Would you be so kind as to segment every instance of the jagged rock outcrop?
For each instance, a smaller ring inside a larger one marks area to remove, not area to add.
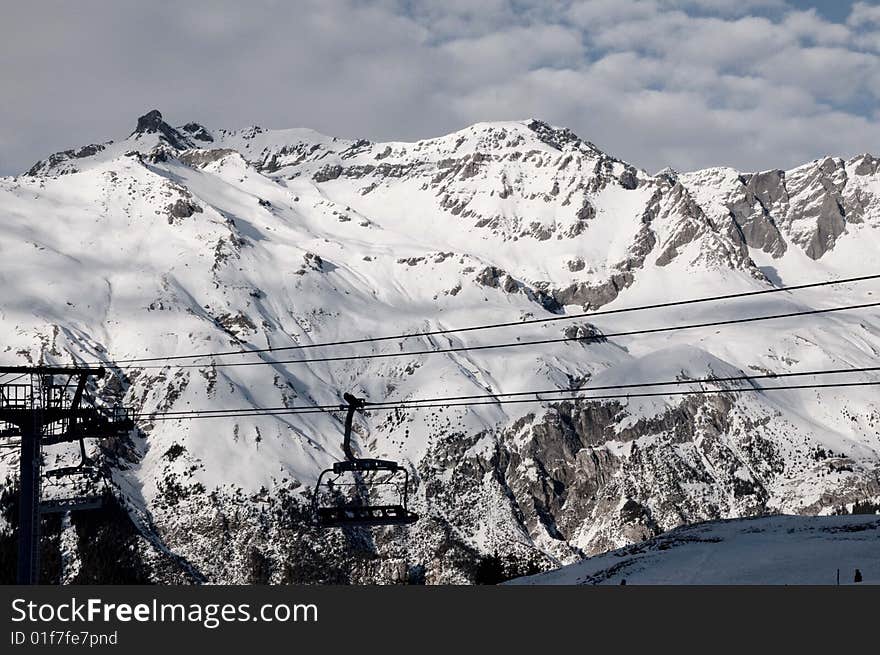
[[[163,120],[162,115],[158,110],[151,110],[146,114],[138,118],[137,125],[130,137],[142,137],[149,134],[159,134],[161,140],[173,148],[181,150],[194,146],[193,140],[183,134],[169,125]]]

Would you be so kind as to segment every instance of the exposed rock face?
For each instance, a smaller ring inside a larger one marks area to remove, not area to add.
[[[750,259],[746,243],[733,237],[729,232],[725,235],[718,228],[695,200],[687,188],[678,180],[670,187],[662,183],[657,216],[661,220],[673,215],[683,217],[675,225],[670,234],[659,244],[661,251],[656,261],[657,266],[666,266],[678,256],[684,248],[696,243],[703,245],[697,258],[710,265],[718,265],[755,270],[755,265]]]
[[[69,174],[77,171],[76,167],[71,163],[67,163],[72,159],[79,159],[91,157],[103,150],[105,146],[101,144],[92,144],[76,149],[72,149],[52,154],[47,160],[38,162],[27,171],[26,175],[35,176],[48,170],[52,170],[57,174]]]
[[[847,176],[843,162],[829,157],[815,165],[796,170],[787,179],[791,201],[785,221],[790,231],[793,241],[804,248],[807,255],[813,259],[818,259],[834,246],[837,239],[844,233],[846,224],[845,213],[841,195]]]
[[[532,288],[514,278],[503,270],[493,266],[488,266],[477,274],[475,281],[482,286],[496,289],[500,289],[509,294],[516,293],[522,293],[530,300],[539,304],[549,311],[554,312],[560,311],[561,305],[558,298],[548,293],[542,288]]]
[[[776,258],[783,256],[790,244],[800,248],[811,259],[818,260],[834,249],[837,242],[848,230],[848,226],[861,223],[877,204],[877,195],[864,180],[878,173],[878,160],[866,153],[847,162],[837,158],[828,157],[786,172],[779,170],[725,177],[698,172],[686,176],[685,183],[694,191],[727,210],[734,230],[738,231],[747,245],[765,252]],[[715,188],[711,190],[703,184],[711,181]]]
[[[162,115],[158,110],[152,110],[140,117],[137,122],[137,126],[131,136],[140,136],[150,134],[159,134],[164,141],[173,148],[181,150],[193,146],[193,141],[188,137],[175,129],[169,125],[163,120]]]
[[[196,150],[188,150],[179,154],[180,161],[194,167],[201,167],[219,160],[231,155],[237,155],[236,151],[228,148],[218,148],[205,150],[200,149]]]
[[[562,150],[567,146],[571,145],[582,146],[596,154],[600,154],[600,152],[593,144],[583,141],[573,132],[566,128],[559,128],[553,127],[542,121],[536,120],[531,120],[527,126],[531,130],[537,135],[540,140],[558,150]]]
[[[193,139],[200,141],[209,143],[214,141],[213,137],[205,127],[197,123],[190,122],[178,129],[183,132],[189,135]]]
[[[180,199],[167,206],[167,210],[169,215],[169,222],[173,222],[175,218],[179,219],[188,218],[195,213],[200,213],[203,211],[200,206],[186,199]]]
[[[880,159],[878,159],[869,154],[865,154],[855,159],[859,162],[854,169],[854,174],[859,176],[876,175],[880,169]]]
[[[733,219],[748,246],[760,249],[776,258],[784,254],[787,247],[786,242],[768,208],[787,206],[787,191],[785,187],[785,174],[782,170],[741,176],[743,188],[732,198],[732,202],[728,205]]]
[[[554,292],[553,297],[560,306],[577,305],[587,309],[593,309],[598,308],[614,300],[621,291],[631,284],[634,278],[631,273],[625,272],[613,275],[610,279],[597,285],[584,282],[579,282],[560,290]]]

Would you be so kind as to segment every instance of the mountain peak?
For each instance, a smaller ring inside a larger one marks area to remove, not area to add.
[[[135,138],[147,134],[159,134],[160,138],[176,149],[180,150],[185,149],[193,145],[190,139],[164,121],[161,112],[154,108],[138,118],[136,129],[132,133],[128,138]]]
[[[207,142],[213,142],[214,139],[210,132],[201,124],[195,122],[191,122],[184,125],[178,129],[188,134],[194,139]]]
[[[142,116],[138,118],[137,126],[135,132],[136,133],[147,133],[158,132],[164,127],[168,127],[166,123],[164,123],[161,112],[157,109],[153,109]]]
[[[525,121],[526,127],[537,135],[540,140],[556,148],[561,150],[565,144],[580,141],[579,137],[575,133],[569,129],[554,126],[544,121],[533,118]]]
[[[660,170],[655,173],[655,177],[665,176],[674,180],[677,180],[679,176],[679,172],[675,169],[670,166],[667,166]]]

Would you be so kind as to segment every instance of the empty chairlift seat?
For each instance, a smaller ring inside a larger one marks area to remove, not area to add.
[[[318,478],[313,497],[313,517],[317,526],[326,528],[356,526],[408,525],[418,520],[418,515],[410,511],[407,506],[409,483],[409,472],[396,461],[355,457],[351,448],[351,433],[354,413],[365,406],[365,401],[346,393],[344,397],[347,411],[343,447],[346,459],[333,464],[332,468],[323,471]],[[374,504],[374,496],[393,496]]]

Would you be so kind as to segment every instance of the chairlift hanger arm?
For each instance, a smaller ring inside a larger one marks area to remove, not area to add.
[[[84,373],[79,375],[77,386],[71,404],[71,410],[75,410],[79,408],[83,395],[88,375]]]
[[[347,460],[354,461],[356,458],[351,448],[351,436],[354,414],[358,409],[362,409],[367,404],[365,400],[356,397],[348,393],[344,393],[343,397],[347,404],[347,412],[345,422],[345,426],[343,448]]]

